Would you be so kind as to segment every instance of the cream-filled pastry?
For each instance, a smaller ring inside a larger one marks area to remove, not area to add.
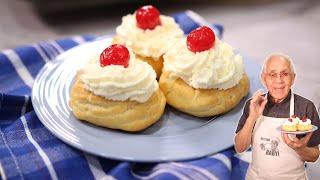
[[[291,132],[296,131],[307,131],[312,129],[312,127],[311,120],[309,119],[305,116],[300,119],[298,116],[294,115],[293,115],[285,121],[282,126],[282,129],[285,131]]]
[[[70,105],[75,116],[80,119],[100,126],[128,131],[139,131],[151,125],[159,120],[164,111],[166,101],[164,96],[160,89],[156,80],[156,74],[150,65],[145,62],[136,59],[134,53],[129,49],[122,45],[114,44],[105,49],[100,55],[92,59],[78,71],[75,83],[72,88],[70,101]]]
[[[295,118],[289,118],[283,123],[282,128],[285,132],[286,131],[290,132],[297,131],[297,120],[296,122]]]
[[[177,39],[183,37],[183,32],[173,18],[165,15],[161,15],[158,9],[153,6],[149,5],[148,6],[144,6],[136,10],[134,14],[128,14],[122,18],[122,23],[116,29],[116,35],[113,39],[113,43],[123,44],[132,49],[136,55],[138,59],[142,60],[148,63],[153,67],[157,74],[157,77],[159,77],[161,73],[163,65],[163,56],[170,48]]]
[[[241,56],[235,53],[232,47],[226,43],[216,38],[214,32],[208,27],[204,26],[196,29],[189,34],[186,38],[182,38],[177,41],[164,56],[164,65],[163,72],[160,78],[159,83],[161,89],[165,95],[168,104],[182,111],[192,115],[202,117],[211,116],[227,112],[238,104],[243,97],[246,96],[249,90],[249,80],[245,72]]]
[[[297,126],[297,130],[300,131],[307,131],[312,129],[312,127],[311,120],[305,116],[303,118],[302,116],[302,120],[301,118],[299,122],[298,120]]]

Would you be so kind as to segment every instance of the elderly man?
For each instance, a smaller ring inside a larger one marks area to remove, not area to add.
[[[240,153],[246,151],[251,144],[252,152],[252,161],[247,172],[246,179],[306,179],[304,162],[315,162],[318,158],[320,153],[318,146],[320,142],[320,130],[295,137],[291,135],[283,133],[278,128],[293,114],[301,118],[305,116],[311,120],[313,125],[320,126],[319,118],[314,104],[309,100],[293,93],[291,89],[295,79],[295,72],[291,61],[288,56],[280,54],[275,54],[268,57],[265,61],[261,77],[263,83],[269,92],[265,96],[261,91],[257,91],[250,100],[246,103],[236,131],[235,142],[235,150]]]

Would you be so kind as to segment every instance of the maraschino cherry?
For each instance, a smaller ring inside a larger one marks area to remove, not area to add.
[[[187,48],[191,51],[195,53],[195,52],[199,52],[207,50],[213,47],[214,45],[215,40],[215,36],[214,32],[208,27],[206,26],[202,26],[198,28],[189,33],[189,34],[187,37]]]
[[[144,30],[149,29],[151,30],[155,28],[156,26],[161,24],[160,19],[160,13],[158,9],[151,5],[147,5],[140,8],[136,11],[136,16],[137,26],[142,29]]]
[[[128,50],[125,46],[117,44],[113,44],[105,49],[101,54],[100,57],[100,66],[103,67],[110,65],[121,65],[125,67],[125,68],[128,67],[129,63],[130,55]]]
[[[303,116],[301,120],[303,121],[301,122],[306,122],[307,121],[307,117],[305,116]]]

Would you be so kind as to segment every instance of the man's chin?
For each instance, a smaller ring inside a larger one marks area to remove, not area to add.
[[[276,100],[281,100],[285,99],[288,93],[284,91],[282,92],[272,92],[271,96]]]

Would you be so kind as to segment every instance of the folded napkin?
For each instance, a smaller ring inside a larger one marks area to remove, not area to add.
[[[64,143],[49,132],[40,122],[33,109],[30,98],[32,86],[35,78],[40,69],[49,61],[53,60],[59,54],[73,47],[86,42],[95,40],[97,37],[89,36],[77,36],[60,40],[52,40],[5,50],[0,53],[0,163],[0,171],[2,179],[201,179],[244,179],[248,163],[245,159],[235,156],[235,151],[231,148],[211,156],[195,160],[180,162],[157,163],[153,164],[125,162],[98,157],[81,151],[70,146]],[[173,16],[180,25],[186,34],[199,25],[209,25],[198,15],[191,11],[187,11],[173,15]],[[221,25],[214,24],[210,25],[215,31],[217,36],[221,38],[223,30]]]

